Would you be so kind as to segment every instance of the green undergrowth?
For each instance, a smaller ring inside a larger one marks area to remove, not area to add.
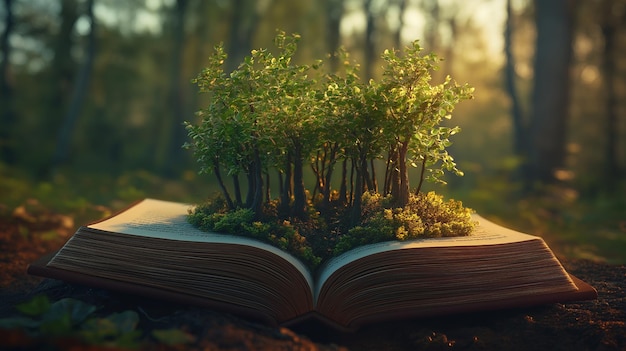
[[[277,213],[278,201],[267,202],[263,209],[262,218],[256,218],[254,213],[249,209],[238,209],[230,212],[222,197],[218,197],[197,206],[188,216],[189,222],[202,230],[243,236],[255,239],[271,244],[296,256],[313,269],[326,260],[359,246],[386,241],[437,237],[470,235],[475,225],[471,218],[472,210],[464,207],[460,201],[448,200],[433,192],[415,194],[411,195],[408,205],[402,208],[393,208],[391,197],[384,197],[377,193],[366,192],[362,198],[361,223],[351,227],[348,222],[349,216],[345,207],[336,206],[331,209],[321,210],[318,204],[309,203],[307,220],[280,218]]]
[[[626,263],[626,181],[616,184],[609,192],[598,189],[581,190],[572,184],[562,184],[544,187],[532,194],[523,194],[521,182],[513,180],[512,173],[505,170],[497,175],[481,173],[475,176],[471,172],[467,173],[462,187],[446,187],[438,191],[448,197],[460,199],[482,216],[506,227],[542,237],[560,259],[582,259],[617,265]]]
[[[103,313],[100,307],[77,299],[65,298],[55,301],[50,301],[46,295],[39,295],[26,302],[16,305],[18,315],[0,319],[0,330],[15,331],[23,334],[23,337],[4,340],[4,345],[16,349],[34,349],[41,346],[48,350],[87,349],[82,346],[90,345],[118,350],[133,349],[150,349],[158,345],[183,346],[196,342],[195,337],[182,329],[171,328],[167,329],[148,329],[140,327],[141,318],[139,313],[134,310],[127,310],[109,313]]]
[[[82,169],[64,169],[46,178],[38,178],[27,170],[4,165],[0,162],[0,217],[9,217],[18,207],[33,207],[33,212],[43,211],[63,214],[74,218],[74,222],[79,225],[106,217],[136,201],[149,197],[191,203],[199,201],[196,190],[200,187],[207,191],[211,191],[211,184],[207,184],[207,178],[198,176],[194,171],[183,172],[175,179],[169,179],[145,170],[134,170],[114,175]]]

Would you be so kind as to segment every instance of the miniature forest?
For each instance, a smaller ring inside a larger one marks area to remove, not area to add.
[[[253,50],[233,72],[224,72],[225,52],[223,46],[217,46],[206,67],[193,82],[209,97],[208,106],[197,113],[197,121],[185,123],[191,140],[183,146],[192,150],[200,166],[200,173],[214,174],[222,192],[189,212],[188,221],[203,230],[251,237],[271,244],[291,253],[313,268],[328,259],[358,246],[384,241],[434,237],[470,235],[475,225],[471,218],[472,211],[460,202],[423,189],[424,181],[446,184],[443,178],[446,173],[463,175],[446,149],[451,145],[450,138],[461,130],[447,124],[457,103],[472,98],[473,87],[460,85],[448,77],[440,84],[432,84],[431,74],[441,60],[434,54],[424,54],[417,40],[401,51],[385,50],[381,56],[384,62],[382,79],[364,82],[359,75],[359,66],[342,50],[335,54],[341,65],[340,72],[324,73],[322,59],[306,66],[294,63],[299,36],[278,32],[274,50]],[[418,184],[412,187],[409,183],[409,171],[416,172]]]

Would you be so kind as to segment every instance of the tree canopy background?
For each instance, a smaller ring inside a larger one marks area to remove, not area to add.
[[[459,83],[467,82],[476,88],[474,101],[460,103],[451,123],[462,127],[450,150],[466,177],[448,177],[449,186],[434,189],[459,199],[486,216],[495,217],[525,231],[553,236],[566,252],[582,256],[625,262],[626,242],[626,58],[619,54],[626,49],[626,0],[555,1],[503,0],[304,0],[3,0],[0,6],[0,192],[5,207],[11,209],[31,196],[75,210],[94,203],[123,203],[147,196],[197,202],[217,189],[214,179],[196,176],[198,168],[191,153],[181,148],[187,137],[182,123],[207,103],[190,81],[203,69],[214,46],[222,41],[229,56],[227,68],[233,69],[253,48],[270,47],[278,29],[302,35],[296,60],[309,64],[342,46],[360,63],[364,77],[375,78],[381,75],[383,49],[400,48],[418,38],[423,47],[445,59],[433,79],[441,82],[448,73]],[[331,59],[325,70],[335,71],[339,64]]]

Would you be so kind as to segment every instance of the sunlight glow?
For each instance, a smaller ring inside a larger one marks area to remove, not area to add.
[[[587,84],[592,84],[596,82],[600,79],[600,73],[598,67],[594,65],[586,65],[582,70],[580,76],[583,82]]]
[[[448,1],[440,1],[440,15],[438,27],[438,33],[439,39],[443,45],[449,45],[453,39],[453,34],[448,22],[451,17],[455,17],[455,21],[463,26],[466,22],[479,30],[485,44],[483,48],[485,51],[480,56],[492,57],[496,62],[501,60],[503,45],[503,28],[506,17],[503,3],[498,1],[470,0],[464,2]],[[404,43],[409,43],[417,39],[424,40],[428,14],[424,13],[419,3],[409,1],[404,11],[402,21],[401,38]],[[346,10],[341,22],[341,33],[344,38],[360,35],[365,31],[366,23],[366,15],[360,2],[346,2]],[[400,14],[398,6],[390,5],[385,18],[391,31],[397,30],[400,25],[399,18]]]

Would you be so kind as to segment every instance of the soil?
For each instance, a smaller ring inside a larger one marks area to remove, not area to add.
[[[97,312],[103,314],[131,310],[136,311],[140,317],[138,327],[146,336],[141,349],[171,350],[475,350],[626,350],[626,266],[617,266],[583,260],[561,260],[568,271],[592,285],[598,290],[599,298],[594,301],[550,305],[521,309],[448,316],[438,318],[400,321],[370,325],[351,333],[341,333],[315,325],[303,325],[293,329],[271,327],[217,311],[174,305],[56,281],[28,276],[25,272],[27,265],[44,254],[60,247],[73,232],[72,218],[43,211],[32,213],[18,210],[9,214],[0,212],[0,319],[20,315],[14,305],[30,300],[34,295],[45,294],[52,301],[67,297],[78,299],[101,307]],[[0,329],[0,350],[68,349],[77,350],[120,349],[107,345],[86,345],[78,337],[49,338],[28,334],[23,331]],[[182,330],[194,338],[186,344],[164,345],[149,338],[149,330],[171,328]]]

